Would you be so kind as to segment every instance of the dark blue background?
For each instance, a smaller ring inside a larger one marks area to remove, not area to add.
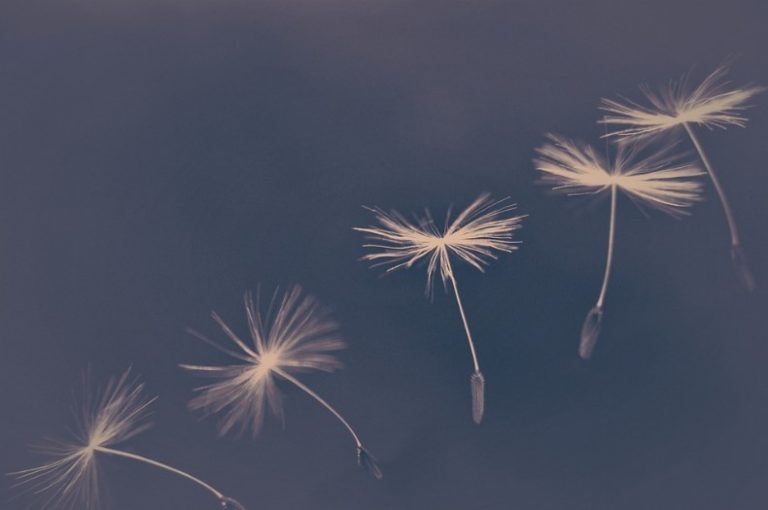
[[[756,99],[748,128],[700,133],[729,194],[760,286],[752,296],[742,293],[730,267],[726,225],[712,188],[691,217],[678,221],[653,212],[646,217],[624,198],[619,203],[615,272],[608,292],[606,324],[593,360],[587,365],[576,356],[578,330],[598,291],[605,255],[608,205],[552,196],[534,184],[533,150],[551,130],[597,142],[598,99],[620,93],[636,97],[639,82],[663,83],[692,69],[695,81],[732,56],[734,83],[768,83],[768,5],[763,1],[402,1],[4,0],[0,5],[0,468],[4,473],[35,464],[25,445],[43,436],[64,433],[70,418],[70,398],[87,366],[101,380],[131,365],[160,399],[154,409],[155,427],[125,447],[192,471],[255,509],[570,509],[763,509],[768,502],[768,298],[768,208],[768,94]],[[188,325],[214,334],[208,312],[215,308],[242,332],[245,324],[240,298],[246,288],[298,282],[335,310],[351,347],[342,354],[346,369],[334,375],[308,374],[303,379],[345,413],[380,460],[387,476],[379,483],[356,469],[350,437],[329,414],[296,389],[285,385],[287,426],[271,421],[256,440],[215,437],[215,419],[200,420],[184,407],[198,381],[176,368],[179,362],[215,362],[224,360],[183,331]],[[454,302],[440,290],[431,304],[425,297],[423,269],[382,277],[358,261],[362,236],[350,229],[372,220],[361,204],[416,210],[428,205],[441,217],[448,205],[464,206],[482,191],[511,196],[529,216],[520,232],[521,250],[492,265],[485,276],[463,267],[458,274],[488,382],[486,421],[478,428],[471,422],[468,391],[469,357]],[[185,481],[127,461],[103,459],[112,509],[214,509],[216,503]],[[29,502],[4,479],[1,508],[19,509]]]

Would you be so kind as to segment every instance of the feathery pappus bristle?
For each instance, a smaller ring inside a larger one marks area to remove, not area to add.
[[[523,215],[509,215],[517,207],[507,199],[494,200],[484,193],[452,220],[448,218],[442,232],[436,225],[429,211],[411,221],[398,212],[389,212],[376,208],[371,209],[379,225],[367,227],[355,227],[357,231],[367,234],[369,241],[363,246],[372,250],[362,258],[375,266],[385,266],[388,272],[403,268],[409,268],[421,260],[427,260],[427,291],[431,292],[435,276],[439,274],[445,286],[452,273],[449,256],[454,255],[482,272],[488,262],[496,258],[496,252],[510,252],[516,249],[518,242],[513,239],[514,232],[520,228]]]
[[[687,208],[701,199],[702,184],[697,178],[705,173],[695,164],[682,162],[669,146],[655,150],[648,154],[633,146],[624,144],[617,145],[615,158],[609,162],[591,146],[558,135],[550,134],[546,143],[535,150],[538,155],[534,160],[535,167],[542,173],[541,183],[552,186],[555,191],[570,195],[595,194],[616,187],[638,202],[671,214],[684,214]]]
[[[750,107],[750,100],[756,95],[766,90],[765,87],[751,85],[740,88],[731,87],[726,78],[728,66],[719,66],[696,87],[689,91],[685,80],[670,83],[667,88],[655,91],[646,86],[641,88],[650,104],[644,105],[628,100],[620,101],[603,98],[600,109],[607,114],[598,122],[612,126],[626,126],[606,134],[607,137],[636,138],[657,135],[684,124],[696,124],[712,128],[725,128],[729,126],[745,127],[747,119],[743,112]]]

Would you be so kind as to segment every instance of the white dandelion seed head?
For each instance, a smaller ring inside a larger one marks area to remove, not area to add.
[[[143,396],[143,385],[130,380],[130,370],[126,370],[121,376],[111,379],[103,390],[94,395],[89,394],[87,386],[83,400],[76,411],[77,423],[71,439],[63,441],[50,441],[35,448],[50,459],[46,464],[12,473],[29,491],[41,499],[43,508],[60,508],[95,509],[99,507],[99,480],[96,454],[100,448],[108,448],[127,441],[151,426],[146,420],[148,407],[154,399],[148,399]]]
[[[647,154],[644,146],[624,143],[618,145],[614,159],[610,162],[592,147],[557,135],[548,135],[549,142],[536,149],[538,157],[534,159],[535,166],[542,174],[541,182],[552,186],[555,191],[571,195],[596,194],[615,186],[639,204],[644,204],[671,214],[684,214],[693,203],[701,199],[702,184],[695,178],[705,174],[699,167],[691,163],[680,162],[680,156],[674,154],[672,146],[664,147]]]
[[[665,89],[654,91],[646,86],[640,87],[650,104],[645,106],[627,99],[623,102],[609,99],[602,99],[600,109],[607,113],[599,122],[607,125],[625,126],[605,135],[621,138],[636,138],[657,135],[684,124],[697,124],[712,128],[726,128],[730,126],[745,127],[747,119],[743,112],[750,107],[749,101],[757,94],[764,91],[766,87],[752,86],[733,89],[725,78],[728,70],[727,66],[721,66],[704,79],[699,86],[689,91],[685,80],[670,83]]]
[[[333,371],[341,366],[334,353],[344,347],[337,323],[331,319],[329,312],[312,297],[304,294],[298,285],[283,294],[275,293],[272,303],[264,315],[250,293],[245,295],[245,305],[250,341],[243,340],[214,312],[213,317],[232,343],[228,348],[196,335],[238,361],[234,364],[222,365],[181,365],[183,369],[214,378],[215,382],[195,389],[198,393],[190,402],[190,408],[209,414],[223,414],[219,424],[219,433],[223,435],[232,431],[241,434],[250,430],[255,436],[262,427],[266,408],[279,417],[283,416],[281,397],[275,381],[281,374],[308,370]]]
[[[497,258],[496,252],[513,252],[519,243],[513,239],[513,232],[520,228],[523,216],[511,216],[510,212],[517,208],[507,198],[495,201],[484,193],[452,220],[448,215],[442,232],[438,229],[429,211],[411,221],[396,212],[387,212],[377,208],[371,209],[379,223],[375,226],[354,228],[366,234],[369,241],[363,246],[374,250],[362,258],[375,266],[385,266],[388,272],[403,268],[409,268],[423,260],[427,260],[427,293],[432,291],[435,274],[439,272],[444,285],[453,276],[449,256],[454,255],[482,272],[489,262]]]

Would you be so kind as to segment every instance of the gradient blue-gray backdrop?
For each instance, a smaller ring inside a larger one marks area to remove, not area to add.
[[[591,364],[576,358],[578,329],[600,286],[606,239],[608,205],[551,196],[534,184],[533,149],[550,129],[598,143],[598,99],[620,93],[636,98],[639,82],[663,83],[690,70],[695,80],[732,57],[734,83],[768,83],[768,5],[763,1],[644,1],[152,0],[2,0],[0,18],[0,472],[34,465],[26,445],[42,436],[64,433],[70,421],[70,398],[87,366],[100,379],[133,366],[158,399],[154,428],[125,447],[189,470],[243,501],[249,509],[294,510],[529,509],[533,510],[762,509],[768,504],[768,244],[766,237],[768,174],[768,95],[755,99],[748,128],[700,133],[729,193],[760,288],[750,296],[740,290],[730,267],[726,225],[711,186],[691,217],[678,221],[653,212],[646,217],[624,198],[620,202],[614,278],[609,289],[605,329]],[[246,289],[298,281],[336,312],[349,343],[341,373],[305,375],[305,381],[344,411],[381,461],[386,477],[378,483],[356,468],[351,440],[329,414],[293,387],[286,387],[286,429],[272,421],[257,439],[216,438],[214,420],[192,415],[184,407],[197,381],[176,367],[179,362],[223,362],[223,358],[183,332],[188,325],[215,334],[208,312],[213,308],[243,331],[242,294]],[[482,191],[511,196],[529,216],[520,235],[522,249],[492,265],[484,275],[462,267],[459,276],[488,382],[486,422],[477,427],[470,420],[468,391],[469,357],[454,302],[441,291],[427,301],[422,269],[382,277],[359,262],[361,237],[350,228],[371,221],[362,204],[414,210],[428,205],[441,217],[449,204],[464,206]],[[141,465],[109,458],[103,465],[110,508],[207,510],[217,505],[193,485]],[[3,479],[0,508],[20,509],[30,502]]]

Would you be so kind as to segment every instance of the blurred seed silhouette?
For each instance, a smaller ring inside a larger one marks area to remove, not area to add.
[[[377,463],[376,459],[364,448],[359,444],[356,451],[357,454],[358,464],[362,467],[377,479],[383,479],[383,474]]]
[[[146,419],[148,407],[155,399],[147,399],[142,395],[143,385],[130,380],[130,370],[126,370],[121,376],[111,379],[103,390],[91,396],[87,388],[77,416],[78,422],[72,439],[65,441],[51,441],[37,448],[52,460],[40,466],[11,473],[24,486],[43,500],[42,508],[72,508],[89,510],[100,508],[99,481],[97,454],[104,454],[132,460],[164,470],[191,481],[211,493],[223,508],[245,510],[242,505],[193,475],[147,457],[117,449],[116,447],[148,429],[150,425]]]
[[[236,500],[228,497],[224,497],[221,501],[221,505],[224,510],[247,510],[244,506]]]
[[[618,144],[615,159],[611,162],[598,154],[592,147],[555,135],[548,135],[549,142],[538,148],[534,163],[537,169],[542,172],[542,182],[553,186],[553,190],[570,195],[596,195],[610,190],[610,213],[607,257],[602,285],[596,304],[587,314],[581,332],[579,354],[583,359],[590,359],[602,326],[606,293],[612,266],[616,224],[617,196],[619,189],[638,204],[653,207],[673,215],[684,214],[689,206],[700,199],[701,185],[695,178],[704,174],[697,166],[687,163],[679,163],[679,157],[672,154],[673,146],[668,146],[642,157],[647,147],[640,145]]]
[[[662,135],[682,127],[694,146],[717,192],[730,231],[732,260],[738,276],[743,286],[750,291],[755,288],[755,281],[744,256],[737,227],[731,207],[718,176],[704,151],[692,125],[703,126],[712,129],[732,126],[745,127],[747,122],[743,112],[751,106],[747,103],[765,87],[752,86],[741,88],[731,88],[725,78],[728,66],[720,66],[702,81],[699,86],[688,93],[685,80],[674,82],[658,93],[645,86],[641,87],[651,106],[644,106],[631,101],[620,102],[603,98],[600,109],[608,113],[600,122],[607,125],[628,126],[605,135],[623,140]]]
[[[450,211],[441,233],[428,210],[422,216],[410,221],[397,212],[386,212],[377,208],[371,209],[380,225],[354,229],[366,234],[371,241],[363,246],[374,250],[362,258],[375,266],[387,266],[387,272],[410,267],[422,260],[427,260],[427,293],[432,294],[435,275],[438,271],[446,291],[449,282],[452,286],[471,353],[474,370],[470,380],[473,420],[479,424],[482,420],[485,407],[484,398],[485,380],[481,371],[476,350],[461,299],[451,261],[451,254],[456,256],[482,272],[489,261],[497,258],[496,252],[511,252],[517,248],[517,242],[513,240],[513,232],[519,228],[523,216],[509,216],[510,212],[517,207],[506,198],[496,201],[491,200],[487,194],[483,194],[450,222]]]
[[[198,394],[190,401],[190,408],[210,414],[222,413],[223,417],[219,424],[219,431],[222,436],[234,430],[240,434],[250,430],[254,437],[262,426],[266,406],[276,417],[284,418],[281,398],[275,379],[287,380],[317,401],[339,420],[353,437],[359,465],[379,479],[383,476],[373,457],[368,453],[357,433],[338,411],[306,385],[292,375],[296,372],[315,370],[330,372],[342,366],[333,354],[344,347],[336,322],[331,319],[329,313],[310,296],[303,295],[301,287],[295,286],[281,296],[276,291],[264,317],[260,312],[259,302],[254,302],[252,293],[246,293],[244,301],[251,342],[243,341],[215,312],[211,315],[233,344],[235,350],[219,345],[196,332],[190,331],[195,336],[240,362],[225,366],[181,365],[184,369],[216,379],[213,383],[197,388]]]

